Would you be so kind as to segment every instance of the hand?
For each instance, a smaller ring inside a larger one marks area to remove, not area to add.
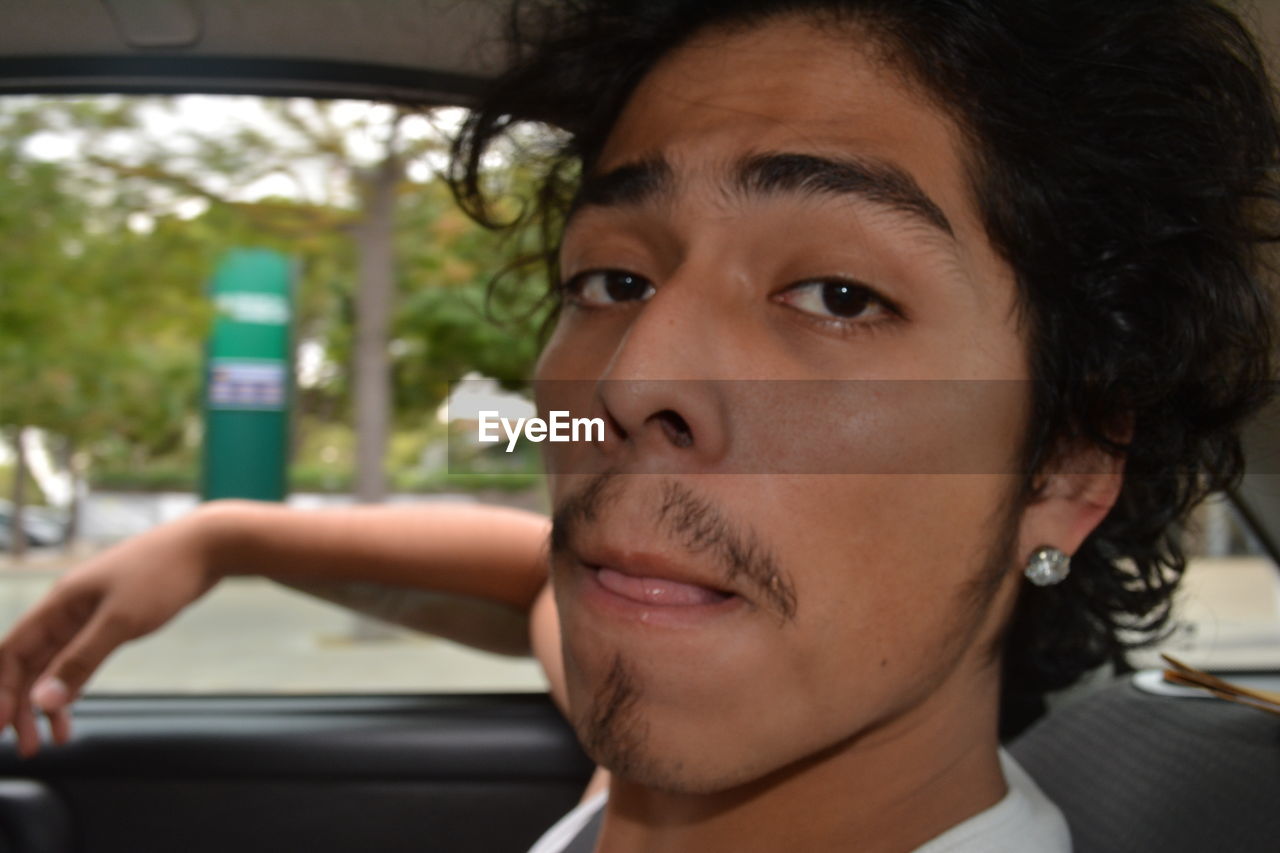
[[[102,662],[121,644],[156,630],[216,584],[203,518],[210,513],[204,509],[121,543],[66,573],[50,591],[14,625],[0,645],[0,731],[12,724],[17,736],[19,754],[26,758],[38,750],[40,741],[36,723],[37,709],[47,715],[54,743],[62,744],[70,740],[70,705]]]

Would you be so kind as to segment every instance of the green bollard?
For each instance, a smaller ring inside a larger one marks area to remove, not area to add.
[[[292,362],[293,266],[287,257],[275,251],[239,249],[225,254],[208,289],[217,311],[208,347],[205,377],[205,423],[201,483],[202,499],[241,498],[280,502],[286,497]]]

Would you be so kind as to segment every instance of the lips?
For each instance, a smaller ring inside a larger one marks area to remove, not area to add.
[[[583,548],[573,548],[570,565],[576,569],[565,580],[583,609],[574,613],[592,614],[598,629],[628,631],[638,627],[646,637],[656,636],[652,631],[666,629],[681,631],[706,630],[718,625],[735,624],[732,620],[753,609],[751,603],[705,565],[695,560],[673,560],[670,555],[651,550],[593,542]]]
[[[666,578],[639,576],[625,573],[606,567],[596,569],[596,581],[605,589],[614,594],[639,604],[662,607],[688,607],[717,604],[731,598],[730,594],[707,587]]]

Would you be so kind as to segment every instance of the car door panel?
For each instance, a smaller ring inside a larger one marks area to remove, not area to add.
[[[95,853],[134,851],[351,851],[521,851],[578,800],[591,768],[556,710],[543,695],[393,697],[89,698],[78,709],[75,740],[64,748],[47,748],[33,760],[19,760],[10,741],[0,753],[0,776],[44,784],[65,807],[73,849]]]

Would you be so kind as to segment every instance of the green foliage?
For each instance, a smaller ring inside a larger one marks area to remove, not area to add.
[[[41,491],[38,483],[28,474],[26,481],[26,493],[28,497],[28,505],[47,505],[46,497]],[[0,496],[7,496],[13,493],[14,465],[0,465]]]
[[[33,122],[30,110],[0,114],[0,258],[0,388],[0,424],[40,427],[81,444],[109,435],[123,437],[139,447],[165,447],[177,441],[196,394],[198,353],[192,353],[190,341],[202,339],[209,315],[200,297],[204,254],[185,231],[164,223],[143,234],[127,227],[131,209],[64,165],[35,160],[24,152],[22,135]]]
[[[440,470],[427,471],[413,470],[392,472],[391,480],[394,491],[407,494],[506,492],[520,492],[540,490],[544,481],[540,472],[520,471],[478,474],[456,473]],[[100,468],[93,476],[93,487],[100,490],[130,492],[194,491],[198,477],[198,468],[193,464],[184,466],[154,465],[142,468]],[[290,492],[346,494],[351,492],[354,477],[350,469],[335,470],[327,466],[300,463],[290,467],[288,476]],[[0,484],[5,482],[0,468]]]
[[[93,488],[99,490],[127,492],[160,492],[164,491],[191,492],[196,490],[199,477],[198,467],[194,464],[182,465],[153,464],[141,467],[115,467],[108,464],[101,465],[94,471],[90,482]]]
[[[357,278],[352,229],[361,222],[364,179],[379,162],[355,142],[373,140],[403,166],[395,229],[398,298],[390,340],[397,433],[388,462],[399,487],[442,488],[442,475],[419,470],[426,445],[440,435],[434,416],[452,381],[475,372],[518,388],[530,376],[546,311],[543,282],[525,275],[509,275],[497,292],[489,289],[513,249],[462,216],[433,170],[410,166],[439,164],[439,135],[405,130],[419,117],[403,108],[245,98],[238,102],[256,120],[224,129],[157,133],[157,116],[172,126],[178,103],[170,98],[107,97],[81,100],[14,98],[0,102],[0,426],[37,426],[70,441],[94,460],[99,485],[130,482],[155,488],[191,486],[199,432],[202,346],[212,316],[203,289],[220,253],[237,246],[277,248],[298,260],[297,338],[322,354],[322,370],[300,389],[295,468],[299,485],[350,480],[320,456],[344,433],[343,462],[349,466],[351,326]],[[76,158],[43,159],[34,155],[32,139],[51,138],[78,151]],[[496,179],[519,189],[523,177],[499,166]],[[277,194],[249,196],[244,190],[267,179]]]

